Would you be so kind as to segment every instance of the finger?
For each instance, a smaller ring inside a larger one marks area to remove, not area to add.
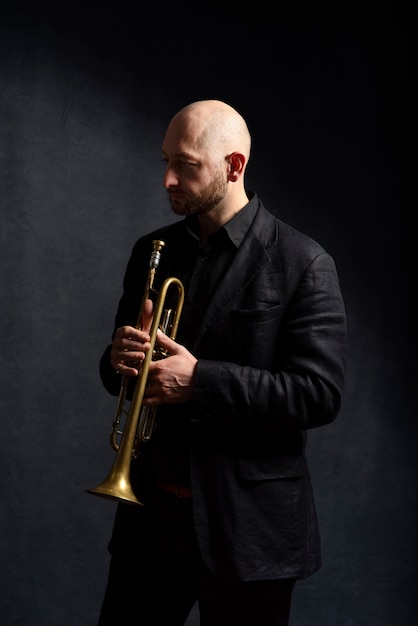
[[[135,367],[132,365],[134,364],[128,364],[121,361],[115,361],[117,362],[112,361],[111,363],[116,373],[121,375],[124,376],[130,376],[128,377],[137,376],[139,372],[139,370]]]
[[[112,343],[111,356],[112,366],[119,362],[136,367],[137,363],[143,361],[147,352],[150,347],[148,333],[129,327],[125,327],[122,329],[119,328]],[[130,336],[126,336],[126,332],[130,332]]]
[[[143,330],[128,326],[118,328],[115,334],[113,341],[113,347],[116,349],[125,350],[132,349],[130,350],[138,349],[138,345],[149,342],[150,336],[147,330]]]
[[[131,337],[137,333],[137,329],[135,327],[129,326],[123,326],[118,328],[115,332],[115,339],[121,339],[119,340],[125,339]]]

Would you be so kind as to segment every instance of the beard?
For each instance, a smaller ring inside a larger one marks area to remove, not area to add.
[[[191,195],[180,191],[168,191],[171,207],[173,211],[176,215],[203,215],[211,211],[220,204],[226,194],[226,182],[224,179],[223,172],[219,171],[206,188],[199,193]]]

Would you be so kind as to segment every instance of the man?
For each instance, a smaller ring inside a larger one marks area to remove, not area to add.
[[[146,300],[140,331],[135,327],[143,293],[138,286],[145,285],[153,239],[165,241],[156,281],[157,288],[169,275],[181,279],[185,289],[185,302],[175,342],[160,332],[156,341],[170,356],[151,362],[142,406],[158,407],[157,424],[150,442],[143,444],[138,460],[131,463],[132,484],[143,506],[119,503],[110,546],[111,559],[108,583],[99,621],[100,626],[129,624],[174,626],[183,624],[197,599],[202,626],[287,626],[295,581],[315,573],[321,567],[320,540],[305,450],[306,430],[333,422],[340,409],[344,382],[346,351],[346,324],[344,307],[334,261],[318,243],[271,215],[256,195],[246,190],[244,176],[252,145],[247,125],[239,113],[221,100],[196,101],[178,112],[170,122],[161,148],[165,165],[164,183],[174,214],[185,217],[138,240],[129,259],[111,341],[101,360],[101,379],[110,393],[119,393],[121,375],[135,380],[149,348],[153,302]]]

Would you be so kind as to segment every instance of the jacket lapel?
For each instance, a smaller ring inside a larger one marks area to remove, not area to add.
[[[260,207],[253,224],[230,265],[220,282],[205,314],[199,335],[196,341],[197,344],[200,338],[237,296],[246,289],[248,285],[270,260],[266,249],[275,237],[276,230],[274,217],[264,209],[260,202]]]

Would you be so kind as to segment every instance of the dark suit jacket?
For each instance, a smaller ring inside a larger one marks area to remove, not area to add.
[[[310,478],[305,453],[306,430],[333,422],[339,412],[344,384],[346,353],[346,322],[344,306],[334,261],[318,243],[279,220],[266,210],[261,203],[251,228],[219,285],[205,315],[201,329],[192,351],[199,359],[192,401],[185,408],[192,422],[191,471],[195,527],[200,551],[209,568],[222,576],[244,580],[255,580],[294,577],[303,578],[315,572],[321,565],[320,540]],[[158,238],[166,242],[158,272],[161,281],[170,274],[170,264],[183,240],[184,225],[181,220],[141,238],[134,247],[127,269],[115,325],[135,324],[147,270],[152,240]],[[120,383],[109,365],[109,348],[102,357],[101,372],[104,384],[111,393],[118,393]]]

